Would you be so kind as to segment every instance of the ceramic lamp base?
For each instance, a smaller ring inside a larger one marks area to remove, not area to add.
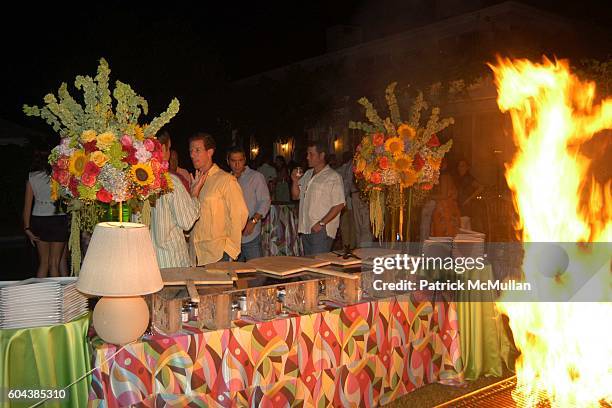
[[[97,334],[103,340],[108,343],[123,345],[138,339],[144,333],[148,326],[149,320],[149,310],[145,301],[141,296],[135,296],[133,297],[102,297],[98,302],[94,309],[93,318],[93,324]]]

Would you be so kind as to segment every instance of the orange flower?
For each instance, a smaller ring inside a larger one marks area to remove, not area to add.
[[[381,168],[379,169],[385,170],[389,168],[390,164],[389,163],[389,159],[385,156],[381,156],[378,161],[378,166]]]
[[[380,184],[382,180],[381,174],[378,172],[373,172],[370,177],[370,182],[374,183],[375,184]]]
[[[382,146],[384,143],[384,134],[380,133],[376,133],[372,135],[373,143],[376,146]]]

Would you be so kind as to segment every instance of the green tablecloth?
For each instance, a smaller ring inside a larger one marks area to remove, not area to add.
[[[513,347],[504,329],[501,315],[495,305],[495,294],[491,292],[466,291],[457,292],[457,304],[458,318],[462,342],[461,345],[465,371],[464,376],[466,380],[474,380],[483,375],[501,377],[504,365],[509,367],[513,365],[510,360],[511,351]],[[460,276],[462,280],[468,279],[485,281],[494,278],[491,266],[487,266],[482,270],[471,270]]]
[[[69,323],[52,326],[23,329],[8,329],[0,330],[0,385],[3,394],[0,398],[1,407],[28,407],[37,402],[32,400],[8,400],[7,394],[10,389],[31,389],[35,390],[48,389],[58,390],[65,387],[90,370],[90,355],[87,337],[89,321],[89,314]],[[49,400],[42,406],[49,407],[79,407],[87,405],[88,398],[89,376],[67,389],[67,397],[63,400]]]
[[[495,293],[491,291],[473,291],[463,290],[456,293],[457,310],[459,327],[461,338],[461,348],[464,367],[464,379],[473,381],[481,376],[501,376],[504,365],[513,369],[512,355],[514,348],[504,329],[501,315],[495,305]],[[422,274],[432,279],[444,281],[448,279],[464,281],[471,280],[494,280],[493,269],[487,264],[483,270],[471,269],[462,274],[456,274],[452,271],[434,271]]]

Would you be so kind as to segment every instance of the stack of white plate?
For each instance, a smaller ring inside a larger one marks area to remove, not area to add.
[[[88,312],[87,299],[76,290],[76,278],[48,278],[46,279],[32,279],[16,282],[3,282],[0,286],[0,329],[8,329],[47,326],[67,322]]]
[[[78,317],[79,317],[88,312],[88,299],[80,292],[76,288],[76,278],[74,278],[73,282],[63,286],[62,309],[62,322],[65,323],[73,320]]]
[[[452,252],[452,256],[455,258],[464,257],[476,258],[483,257],[485,252],[485,234],[473,231],[465,230],[460,230],[460,233],[456,235],[453,241]]]

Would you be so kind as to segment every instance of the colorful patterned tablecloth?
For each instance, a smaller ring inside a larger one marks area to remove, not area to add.
[[[369,407],[387,403],[425,384],[437,382],[456,384],[463,383],[461,349],[456,307],[453,302],[414,302],[407,295],[394,298],[357,304],[313,314],[246,325],[229,329],[176,335],[172,337],[156,336],[144,341],[130,344],[114,356],[118,348],[111,345],[100,345],[94,352],[94,364],[97,368],[93,373],[90,394],[90,406],[115,407],[137,404],[141,406],[203,406],[218,407],[239,406],[284,407],[297,405],[322,407],[359,406]]]
[[[298,235],[298,206],[293,204],[273,204],[270,209],[268,216],[262,222],[262,231],[261,236],[263,256],[302,256],[303,252],[301,242]]]

